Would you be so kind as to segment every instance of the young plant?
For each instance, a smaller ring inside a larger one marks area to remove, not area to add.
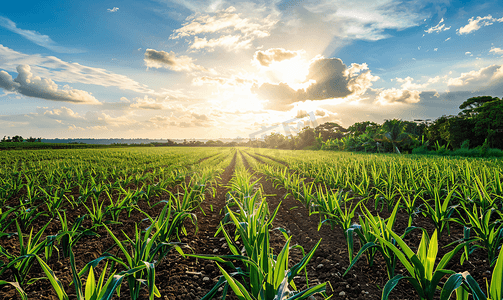
[[[34,280],[48,279],[57,294],[59,300],[69,300],[68,296],[63,288],[63,284],[61,282],[56,276],[52,269],[48,266],[46,262],[40,258],[37,254],[32,253],[28,253],[20,256],[15,259],[10,263],[7,266],[11,264],[16,265],[19,263],[29,262],[31,267],[34,263],[35,260],[37,260],[41,268],[45,274],[47,278],[38,278]],[[19,286],[20,281],[16,281],[17,285]],[[18,275],[15,274],[16,280],[18,279]]]
[[[135,235],[134,240],[130,238],[123,232],[128,244],[130,244],[130,251],[128,251],[107,226],[104,226],[110,235],[124,255],[127,260],[118,260],[119,263],[130,270],[137,270],[132,273],[125,273],[123,274],[127,279],[130,292],[130,297],[134,300],[139,298],[142,281],[146,281],[149,290],[150,300],[155,296],[160,297],[160,293],[155,285],[155,263],[160,260],[155,258],[166,244],[162,242],[158,242],[159,231],[151,235],[154,226],[149,226],[142,238],[142,232],[135,223]],[[183,253],[178,245],[173,245],[182,255]]]
[[[306,299],[317,293],[323,293],[326,289],[326,282],[306,289],[302,291],[297,291],[292,279],[305,267],[312,257],[321,240],[315,246],[302,260],[290,269],[288,269],[289,243],[289,239],[275,260],[269,251],[270,247],[265,246],[264,248],[256,247],[256,252],[255,257],[258,261],[255,268],[250,271],[250,281],[256,281],[249,287],[245,286],[231,276],[217,263],[217,267],[219,268],[228,284],[239,300],[273,300],[277,299],[288,300],[301,300]],[[293,287],[294,291],[290,290],[289,286]],[[264,242],[269,243],[267,238]]]
[[[71,250],[76,243],[85,235],[96,235],[98,234],[91,229],[86,229],[82,227],[82,223],[86,215],[83,216],[76,219],[71,228],[70,229],[65,211],[62,216],[59,212],[57,212],[62,228],[57,234],[56,237],[62,247],[64,257],[69,257]]]
[[[22,286],[25,284],[26,278],[30,270],[34,263],[35,257],[44,250],[46,244],[46,240],[41,240],[42,235],[50,223],[50,221],[41,228],[37,234],[33,237],[33,227],[26,242],[18,222],[16,220],[16,224],[19,241],[19,255],[17,256],[8,253],[2,248],[0,248],[2,254],[8,258],[8,263],[4,264],[0,270],[0,276],[8,269],[12,271],[16,282]]]
[[[401,249],[382,238],[378,237],[379,241],[391,249],[396,255],[407,270],[410,276],[397,275],[388,281],[383,289],[382,299],[387,300],[391,292],[401,279],[407,280],[413,287],[419,295],[421,300],[432,300],[442,278],[448,274],[455,274],[455,271],[444,269],[447,264],[458,251],[464,247],[464,244],[459,244],[452,250],[443,256],[438,265],[434,269],[438,251],[437,231],[436,229],[431,238],[424,231],[416,254],[413,252],[402,239],[402,238],[392,231],[389,231]]]
[[[468,208],[465,203],[461,203],[463,209],[462,210],[467,218],[462,220],[454,219],[452,220],[458,223],[469,227],[468,232],[473,231],[475,232],[474,240],[479,242],[479,244],[475,244],[473,247],[485,249],[487,252],[488,258],[491,265],[495,262],[498,249],[501,247],[501,242],[503,242],[503,224],[500,222],[494,222],[492,219],[492,215],[497,212],[494,208],[486,210],[474,203],[472,209]],[[465,256],[462,256],[462,263]],[[471,252],[475,249],[471,249]]]
[[[182,254],[180,247],[185,246],[181,243],[172,241],[175,237],[179,239],[179,232],[181,231],[186,235],[187,233],[183,224],[185,219],[190,219],[194,225],[196,234],[198,229],[197,224],[197,217],[195,214],[187,212],[178,212],[174,209],[171,201],[168,202],[164,200],[158,203],[165,203],[165,205],[158,217],[154,219],[146,213],[140,210],[144,214],[145,214],[152,224],[151,227],[156,230],[157,240],[160,246],[158,260],[160,261],[174,248]]]
[[[343,231],[346,240],[348,240],[347,232],[351,225],[352,220],[358,207],[358,204],[352,207],[352,203],[348,209],[347,204],[352,198],[348,198],[348,194],[340,190],[335,193],[331,191],[327,193],[323,193],[321,186],[317,190],[316,196],[312,203],[314,213],[318,213],[323,216],[323,221],[321,215],[318,229],[322,226],[321,225],[327,222],[329,223],[332,229],[336,226],[340,227]],[[351,262],[353,256],[352,245],[348,244],[349,258]]]
[[[41,206],[41,204],[34,206],[29,206],[27,204],[23,205],[20,205],[15,208],[17,208],[14,213],[15,217],[15,220],[19,222],[21,229],[24,230],[28,229],[34,221],[36,221],[39,217],[44,216],[49,216],[49,215],[46,211],[37,209]]]
[[[503,246],[500,251],[494,268],[492,272],[492,276],[491,280],[490,285],[487,286],[487,295],[483,293],[480,287],[471,275],[467,272],[462,273],[457,276],[463,276],[463,285],[468,287],[472,293],[475,300],[490,300],[503,299]],[[456,278],[459,287],[458,290],[463,288],[459,283],[459,278]],[[446,294],[450,295],[449,291],[445,291],[446,296],[447,297],[443,299],[448,299]],[[442,295],[445,293],[442,291]],[[446,285],[450,282],[448,281]]]
[[[402,206],[405,210],[408,216],[408,227],[411,227],[414,219],[420,211],[416,203],[418,198],[421,198],[422,192],[422,191],[415,193],[411,194],[411,191],[405,191],[401,189],[399,189],[399,191],[403,205]]]
[[[45,194],[45,198],[44,201],[47,207],[47,211],[53,216],[55,216],[62,206],[65,199],[71,203],[66,196],[67,195],[63,195],[68,191],[58,186],[59,187],[53,187],[49,189],[49,187],[47,190],[40,187],[40,190]]]
[[[8,282],[4,280],[0,280],[0,286],[4,285],[8,285],[6,284],[13,286],[18,292],[22,300],[28,300],[27,294],[24,291],[21,287],[18,282]]]
[[[115,289],[112,287],[115,271],[112,272],[114,264],[113,262],[112,265],[108,273],[109,273],[108,279],[105,283],[105,276],[107,272],[108,262],[106,264],[97,282],[96,281],[94,273],[94,269],[100,261],[109,258],[113,258],[112,256],[106,255],[92,261],[85,265],[81,272],[77,272],[75,262],[73,251],[70,250],[70,263],[72,271],[73,279],[72,283],[75,285],[77,300],[87,300],[110,299],[112,298],[113,294],[116,290],[119,297],[120,297],[120,285],[115,285]],[[88,270],[88,276],[84,287],[80,278]]]
[[[374,195],[375,201],[375,209],[377,210],[378,205],[381,200],[385,200],[387,207],[388,211],[391,210],[395,202],[395,198],[398,194],[396,189],[396,185],[394,180],[394,176],[390,173],[385,179],[381,177],[378,178],[378,182],[374,188],[376,192],[375,197]]]
[[[374,257],[377,252],[380,252],[384,259],[386,264],[388,277],[390,279],[394,277],[396,266],[396,256],[391,249],[384,244],[379,242],[378,237],[379,237],[395,245],[395,241],[390,233],[393,229],[400,202],[398,202],[387,220],[384,219],[379,216],[373,216],[365,206],[360,204],[364,217],[359,216],[360,225],[355,224],[348,230],[347,234],[348,246],[350,250],[350,253],[353,253],[353,232],[357,233],[360,240],[361,248],[355,257],[350,257],[350,265],[345,272],[343,276],[347,274],[354,265],[365,252],[369,266],[372,266]],[[409,227],[402,236],[403,237],[412,230],[415,228]]]
[[[452,197],[456,190],[456,188],[452,187],[443,200],[440,192],[440,188],[433,188],[433,198],[434,204],[432,207],[429,202],[423,199],[426,210],[422,213],[431,219],[435,226],[437,230],[441,233],[445,227],[447,227],[448,235],[450,235],[449,224],[450,219],[452,214],[457,206],[449,206]]]
[[[321,293],[325,291],[326,283],[319,284],[303,291],[298,292],[292,279],[302,271],[313,256],[321,241],[319,241],[308,254],[304,255],[300,262],[289,269],[290,237],[287,241],[280,253],[276,256],[272,254],[269,238],[269,222],[258,224],[253,236],[246,232],[253,224],[241,222],[229,211],[231,217],[244,244],[244,250],[242,254],[232,238],[223,230],[226,240],[233,255],[222,256],[214,255],[188,255],[200,258],[214,260],[225,264],[235,271],[230,274],[217,264],[223,276],[209,293],[203,299],[212,299],[220,286],[224,285],[224,299],[230,286],[239,299],[253,300],[294,299],[306,299],[316,293]],[[245,264],[244,270],[235,267],[229,260],[238,260]],[[234,278],[239,277],[247,277],[247,284],[243,284]],[[288,288],[292,286],[293,292]]]

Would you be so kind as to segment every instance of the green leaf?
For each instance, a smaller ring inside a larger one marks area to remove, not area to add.
[[[320,244],[322,239],[320,239],[314,247],[302,258],[300,262],[293,266],[288,272],[288,281],[291,282],[296,275],[304,268],[311,259],[313,257],[314,253]]]
[[[401,279],[405,278],[403,275],[399,274],[389,280],[388,281],[384,287],[381,300],[387,300],[391,291],[392,291]]]
[[[443,287],[441,293],[440,300],[449,300],[451,295],[454,291],[460,287],[464,280],[464,276],[460,273],[455,274],[451,275]]]
[[[362,247],[361,248],[357,254],[352,260],[349,266],[344,273],[343,276],[343,278],[356,263],[361,256],[362,254],[363,256],[364,252],[373,247],[380,247],[380,246],[372,242],[368,242],[370,243],[367,243]]]
[[[437,257],[438,249],[437,230],[435,230],[430,240],[427,254],[426,259],[424,262],[425,264],[424,269],[425,267],[425,273],[427,280],[431,280],[436,258]]]
[[[306,299],[312,295],[317,293],[321,293],[325,291],[326,291],[326,284],[328,283],[324,282],[326,283],[319,284],[306,290],[302,291],[287,299],[288,300],[301,300]]]
[[[503,297],[503,292],[502,294],[503,286],[503,248],[502,246],[495,266],[493,270],[493,273],[491,281],[490,292],[490,297],[493,299],[502,299]]]
[[[466,272],[464,273],[463,273],[467,284],[472,292],[473,296],[475,300],[488,300],[488,299],[484,294],[480,288],[480,287],[473,277],[467,272]]]
[[[62,300],[67,300],[69,299],[65,291],[64,291],[62,283],[61,283],[52,270],[40,257],[36,256],[35,256],[39,263],[42,269],[51,283],[57,294],[59,299]]]
[[[240,300],[253,300],[253,299],[246,289],[245,289],[243,285],[233,279],[218,263],[216,263],[222,274],[223,274],[229,285],[236,295]]]
[[[23,300],[28,300],[27,294],[24,291],[21,287],[18,282],[9,282],[2,280],[0,280],[0,286],[3,285],[9,284],[15,287],[22,299]]]
[[[89,272],[88,277],[86,281],[85,292],[85,300],[90,300],[95,293],[96,289],[96,285],[94,273],[92,265],[89,270]]]
[[[282,250],[278,256],[274,267],[274,271],[273,272],[275,277],[274,280],[274,288],[278,288],[280,284],[284,281],[286,270],[288,269],[289,255],[289,249],[290,239],[288,239]]]
[[[75,262],[75,258],[72,250],[70,248],[70,264],[71,266],[73,283],[75,284],[76,293],[77,297],[77,300],[80,300],[84,298],[83,294],[82,293],[82,283],[79,276],[77,271],[76,270]]]

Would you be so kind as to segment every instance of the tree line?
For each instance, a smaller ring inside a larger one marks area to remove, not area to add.
[[[434,121],[424,120],[406,121],[398,119],[385,120],[383,124],[368,121],[358,122],[346,128],[334,122],[327,122],[314,128],[305,127],[296,134],[287,136],[274,132],[259,140],[224,142],[220,140],[196,141],[189,141],[185,140],[181,143],[177,143],[171,140],[164,142],[153,142],[136,146],[190,146],[231,147],[240,146],[282,149],[313,149],[383,153],[390,152],[401,153],[446,154],[470,156],[503,156],[503,102],[500,98],[488,96],[471,97],[459,106],[460,112],[456,115],[441,116]],[[24,138],[16,134],[13,138],[4,136],[1,142],[41,142],[41,138]],[[127,144],[120,144],[116,143],[108,146],[132,146]]]
[[[4,136],[1,142],[11,142],[18,143],[26,141],[27,142],[41,142],[41,138],[35,138],[30,136],[29,138],[25,139],[21,136],[20,135],[16,135],[11,138],[10,136]]]
[[[470,156],[486,156],[487,154],[499,156],[502,152],[496,149],[503,149],[503,100],[496,97],[480,96],[470,98],[459,106],[460,111],[458,115],[442,116],[432,122],[425,120],[405,121],[397,119],[386,120],[383,124],[368,121],[358,122],[346,128],[336,123],[328,122],[320,125],[315,128],[305,127],[295,136],[285,136],[278,133],[273,133],[265,137],[263,141],[256,141],[254,146],[282,149],[315,149],[372,152],[421,153],[465,155]]]

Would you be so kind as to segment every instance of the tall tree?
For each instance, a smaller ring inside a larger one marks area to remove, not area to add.
[[[369,121],[365,121],[363,122],[359,122],[355,123],[349,127],[348,128],[348,132],[354,136],[358,136],[365,133],[374,134],[378,132],[380,128],[379,124]]]
[[[496,98],[492,98],[495,100],[486,102],[474,109],[475,117],[473,117],[475,125],[474,131],[477,136],[483,136],[485,141],[486,139],[490,147],[503,148],[503,100]]]
[[[338,124],[333,122],[327,122],[325,123],[320,125],[315,128],[315,133],[316,137],[321,137],[322,141],[326,141],[329,139],[338,139],[342,138],[347,131],[348,130]]]
[[[376,140],[381,140],[385,142],[391,143],[394,152],[400,153],[399,146],[403,143],[411,140],[411,135],[405,131],[406,123],[398,119],[394,119],[390,120],[386,120],[382,126],[382,131],[381,138]]]
[[[479,96],[475,97],[472,97],[463,102],[459,107],[462,111],[460,114],[462,114],[466,116],[472,116],[477,113],[476,109],[488,102],[493,102],[491,101],[499,100],[500,99],[496,97],[486,96]]]

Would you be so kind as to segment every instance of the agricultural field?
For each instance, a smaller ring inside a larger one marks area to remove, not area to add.
[[[388,154],[361,154],[341,152],[277,150],[248,148],[202,148],[137,147],[131,148],[36,150],[0,151],[0,299],[222,299],[326,299],[502,299],[503,269],[503,161],[495,159],[469,159]]]

